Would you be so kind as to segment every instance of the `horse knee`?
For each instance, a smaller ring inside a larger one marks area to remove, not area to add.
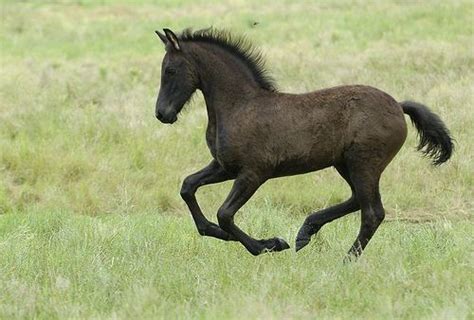
[[[191,177],[188,177],[184,179],[180,192],[182,199],[186,201],[190,199],[194,196],[195,191],[195,187],[194,184],[190,178]]]
[[[230,224],[232,221],[233,214],[229,210],[220,208],[217,214],[217,216],[218,222],[220,227],[225,230]]]

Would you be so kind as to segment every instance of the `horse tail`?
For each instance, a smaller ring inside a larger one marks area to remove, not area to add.
[[[418,132],[420,140],[417,150],[421,151],[426,156],[432,158],[433,165],[437,166],[447,161],[451,156],[454,149],[453,140],[448,129],[438,115],[429,110],[429,108],[419,103],[409,101],[405,101],[400,103],[404,113],[408,115]]]

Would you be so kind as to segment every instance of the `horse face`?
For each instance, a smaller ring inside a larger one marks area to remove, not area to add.
[[[164,29],[166,35],[156,32],[166,45],[166,53],[162,61],[161,74],[161,83],[155,110],[155,116],[163,123],[173,123],[177,120],[177,116],[185,104],[190,98],[197,88],[197,84],[196,77],[191,64],[188,60],[180,45],[177,37],[169,29]]]

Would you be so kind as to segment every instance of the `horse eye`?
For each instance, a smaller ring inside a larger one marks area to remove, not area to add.
[[[165,69],[165,74],[168,75],[172,75],[176,74],[176,70],[174,69],[169,68]]]

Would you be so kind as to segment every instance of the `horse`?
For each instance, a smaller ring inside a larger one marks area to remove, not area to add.
[[[201,91],[205,101],[208,119],[206,140],[212,159],[207,166],[184,179],[180,194],[189,209],[199,234],[227,241],[238,241],[253,255],[269,252],[277,252],[290,248],[287,242],[279,237],[257,240],[247,234],[234,223],[234,215],[268,179],[301,174],[334,167],[350,187],[352,194],[346,201],[308,215],[296,236],[296,251],[301,250],[324,225],[355,211],[361,210],[360,230],[346,257],[350,259],[360,256],[386,215],[378,186],[381,174],[403,145],[408,134],[404,114],[408,114],[420,137],[418,149],[431,158],[434,165],[440,165],[452,157],[453,141],[443,121],[425,105],[411,101],[399,102],[381,90],[366,85],[344,85],[301,94],[281,93],[265,67],[262,56],[245,37],[237,37],[226,31],[212,28],[197,31],[186,29],[177,35],[169,29],[155,32],[166,47],[161,66],[161,81],[155,109],[155,117],[164,124],[173,124],[183,107],[197,89]],[[199,187],[222,182],[234,179],[231,191],[217,212],[218,225],[209,221],[202,212],[194,195]]]

